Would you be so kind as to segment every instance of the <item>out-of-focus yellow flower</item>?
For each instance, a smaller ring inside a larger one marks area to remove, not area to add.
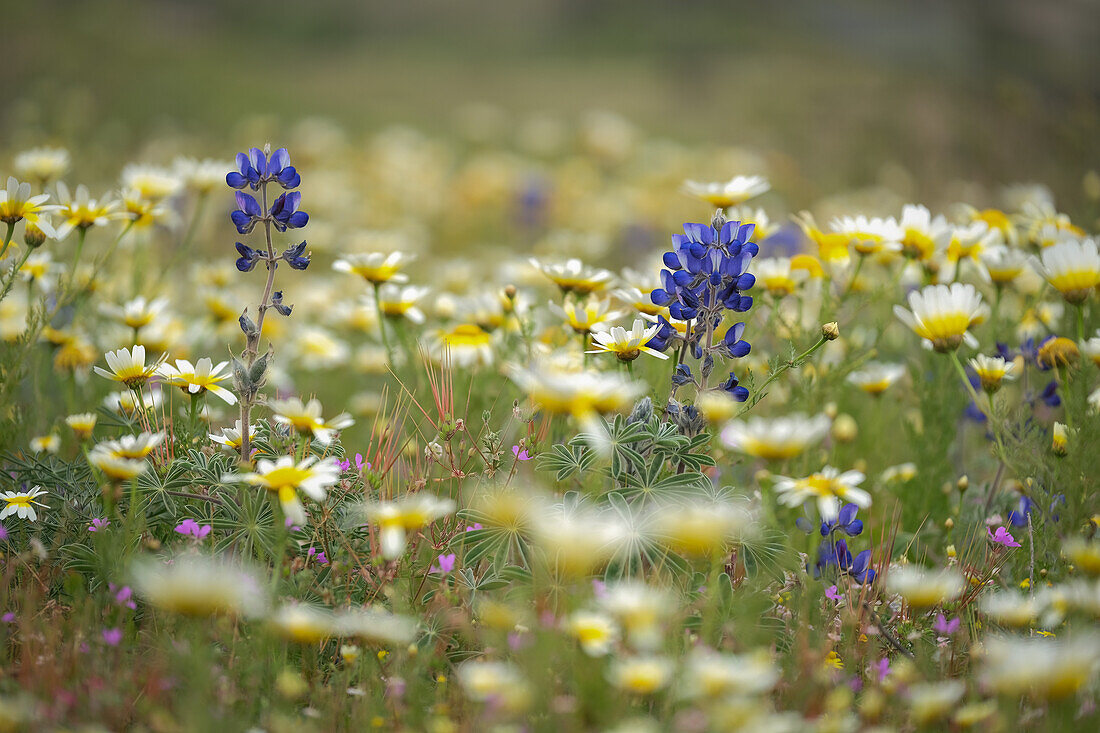
[[[726,182],[705,183],[689,180],[684,182],[684,191],[688,194],[707,202],[717,208],[725,208],[739,205],[770,190],[770,185],[766,179],[761,176],[742,176],[737,176]]]
[[[157,200],[147,198],[138,190],[131,188],[124,188],[120,193],[123,215],[132,222],[131,226],[136,229],[149,229],[155,226],[165,226],[175,221],[175,217],[172,210]]]
[[[100,311],[121,324],[136,331],[150,324],[168,305],[167,299],[159,298],[148,302],[144,296],[139,296],[119,306],[108,304],[100,305]]]
[[[928,262],[939,251],[946,248],[951,236],[952,228],[941,214],[933,218],[930,211],[925,206],[908,204],[903,207],[900,223],[902,251],[905,256],[918,262]]]
[[[1016,377],[1012,373],[1015,367],[1015,362],[1006,362],[1001,356],[990,357],[980,354],[967,362],[979,378],[983,388],[987,393],[992,394],[999,390],[1003,380],[1012,380]]]
[[[1071,339],[1064,337],[1052,337],[1043,341],[1039,346],[1036,358],[1039,365],[1046,368],[1065,367],[1074,365],[1080,357],[1080,352],[1076,343]]]
[[[364,503],[359,510],[363,517],[379,527],[379,539],[383,557],[390,560],[399,558],[405,550],[408,532],[417,530],[455,511],[456,506],[453,500],[440,498],[428,493],[405,494],[396,500]]]
[[[589,656],[603,656],[607,654],[618,638],[618,628],[613,619],[605,614],[588,611],[578,611],[571,615],[568,622],[568,630],[579,642],[583,651]]]
[[[136,592],[150,602],[162,608],[185,615],[200,616],[224,614],[250,616],[260,616],[267,608],[267,599],[254,571],[245,566],[221,559],[198,555],[179,555],[169,565],[148,557],[136,561],[131,572],[133,585]]]
[[[691,556],[711,556],[726,550],[730,544],[741,539],[750,528],[751,516],[743,506],[729,502],[699,500],[682,504],[678,503],[666,505],[655,510],[654,531],[657,539],[675,551]]]
[[[932,571],[912,566],[892,566],[887,576],[886,587],[888,591],[899,595],[914,608],[929,608],[953,600],[961,594],[965,586],[965,579],[958,571],[951,569]]]
[[[179,175],[167,169],[154,166],[131,164],[124,168],[121,175],[122,187],[135,191],[141,197],[150,201],[158,202],[175,194],[182,188],[183,182]]]
[[[653,587],[639,581],[621,581],[607,586],[597,600],[602,609],[616,618],[626,634],[627,641],[635,648],[649,650],[657,648],[661,644],[664,621],[675,608],[673,600],[665,590]]]
[[[1026,256],[1018,250],[1013,249],[1003,246],[995,246],[982,251],[979,259],[982,266],[979,271],[989,283],[999,286],[1005,286],[1012,282],[1023,273],[1027,263]]]
[[[611,516],[602,514],[596,511],[578,508],[567,510],[560,502],[533,515],[532,534],[534,542],[543,552],[549,568],[558,576],[573,577],[586,575],[605,563],[614,553],[620,543],[629,538],[629,531]]]
[[[509,713],[520,713],[527,709],[531,700],[531,692],[528,684],[513,665],[503,662],[473,660],[464,663],[457,668],[459,681],[467,697],[476,702],[491,702]]]
[[[433,354],[438,361],[449,359],[451,363],[466,369],[492,364],[493,360],[493,350],[491,346],[491,335],[474,323],[463,323],[448,329],[441,329],[436,332]]]
[[[108,198],[96,199],[91,198],[87,187],[82,184],[76,187],[75,195],[71,194],[64,182],[57,182],[57,196],[59,207],[57,212],[62,221],[57,230],[57,239],[64,240],[74,229],[86,230],[93,227],[104,226],[121,216],[118,210],[120,202]]]
[[[792,260],[784,257],[763,259],[755,262],[753,268],[758,284],[762,286],[770,293],[775,296],[780,297],[794,293],[798,286],[811,275],[806,269],[793,269]]]
[[[917,474],[917,467],[915,463],[908,462],[889,467],[882,472],[881,479],[883,483],[892,483],[896,482],[903,483],[912,480]]]
[[[550,303],[550,310],[567,324],[575,333],[586,334],[592,332],[598,327],[616,319],[622,315],[622,311],[611,311],[611,299],[590,295],[584,301],[580,302],[568,299],[561,305]]]
[[[1063,546],[1063,552],[1075,566],[1089,575],[1100,576],[1100,542],[1094,541],[1088,541],[1082,538],[1077,537],[1068,539]]]
[[[712,424],[717,424],[731,419],[741,410],[741,405],[728,393],[723,390],[709,390],[700,394],[696,398],[695,406],[704,417]]]
[[[943,681],[945,682],[925,683],[913,685],[908,688],[908,702],[913,720],[920,726],[927,725],[946,717],[953,711],[967,689],[964,683],[956,680]]]
[[[1100,254],[1095,240],[1091,239],[1062,241],[1041,251],[1041,259],[1031,258],[1032,265],[1053,287],[1059,291],[1067,302],[1074,304],[1083,303],[1100,283]]]
[[[1035,595],[1023,594],[1010,590],[984,594],[980,601],[980,606],[984,614],[994,622],[1004,626],[1023,628],[1033,624],[1039,616],[1042,608]]]
[[[31,439],[29,445],[30,449],[35,453],[40,453],[44,452],[52,454],[56,454],[59,451],[61,443],[60,438],[56,433],[52,433],[42,436],[38,436]]]
[[[680,693],[683,697],[716,699],[728,695],[761,695],[772,689],[780,679],[780,673],[770,655],[763,651],[740,655],[720,654],[704,647],[697,647],[688,658],[686,668],[678,683]]]
[[[849,374],[846,380],[869,394],[880,395],[893,384],[906,374],[906,367],[901,364],[891,364],[875,362],[870,362],[861,369]]]
[[[644,391],[644,384],[628,381],[617,375],[590,371],[572,372],[544,365],[532,369],[512,368],[509,375],[539,408],[554,414],[571,415],[583,423],[590,423],[595,416],[610,413],[629,407],[635,398]]]
[[[415,259],[415,255],[399,251],[388,253],[375,252],[360,254],[350,254],[336,260],[333,265],[333,270],[358,275],[368,282],[377,285],[389,282],[396,283],[404,283],[408,281],[408,276],[400,271]]]
[[[1014,697],[1028,695],[1041,700],[1063,699],[1076,693],[1089,678],[1100,656],[1100,639],[1093,635],[1079,635],[1063,639],[998,637],[985,640],[982,661],[982,681],[1001,694]]]
[[[75,437],[79,440],[84,440],[90,437],[93,431],[97,421],[97,414],[89,412],[69,415],[65,419],[66,424],[72,429]]]
[[[827,233],[821,230],[817,225],[812,215],[808,212],[803,212],[794,218],[805,234],[818,248],[817,257],[822,262],[835,265],[844,265],[850,261],[849,238],[846,234],[837,232]]]
[[[31,180],[42,186],[52,180],[56,180],[66,173],[70,164],[70,155],[68,151],[62,148],[40,147],[21,152],[13,158],[13,171],[22,178]]]
[[[1055,454],[1061,456],[1067,455],[1068,451],[1068,442],[1069,438],[1067,426],[1059,422],[1055,422],[1052,431],[1052,449]]]
[[[117,483],[137,477],[147,470],[149,464],[143,459],[132,459],[119,456],[109,449],[97,446],[88,455],[88,462],[97,468],[111,480]]]
[[[582,295],[603,291],[614,281],[614,275],[610,271],[586,266],[580,259],[570,259],[563,263],[545,263],[533,258],[530,263],[541,272],[565,293],[573,292]]]
[[[334,621],[331,613],[323,609],[307,604],[293,604],[282,606],[271,615],[268,622],[278,634],[289,641],[305,644],[315,644],[333,635]]]
[[[802,414],[793,414],[788,416],[772,418],[753,417],[743,421],[734,421],[727,424],[721,434],[721,441],[730,448],[751,456],[772,460],[785,460],[802,454],[807,448],[820,442],[828,432],[831,422],[826,415],[808,417]]]
[[[427,317],[417,305],[428,292],[428,288],[419,286],[409,286],[401,287],[391,282],[380,287],[378,293],[378,306],[383,316],[393,319],[406,319],[416,324],[423,324]]]
[[[671,679],[674,667],[668,659],[661,657],[628,657],[616,660],[609,669],[609,679],[614,686],[625,692],[638,695],[649,695],[657,692],[665,687]]]
[[[869,218],[861,215],[853,217],[842,217],[834,219],[830,224],[830,228],[837,234],[844,236],[859,255],[876,255],[884,253],[896,253],[902,250],[901,240],[904,235],[894,218]]]
[[[118,439],[106,441],[97,445],[95,449],[106,451],[118,458],[137,460],[146,459],[159,446],[165,441],[166,434],[163,430],[155,433],[145,432],[135,435],[124,435]]]

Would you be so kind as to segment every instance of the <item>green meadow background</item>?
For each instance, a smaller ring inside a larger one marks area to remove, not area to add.
[[[1036,180],[1050,184],[1064,209],[1073,211],[1081,198],[1081,176],[1100,162],[1100,3],[1083,0],[1049,2],[965,0],[911,2],[786,0],[768,3],[631,0],[419,0],[415,2],[244,2],[236,0],[36,0],[5,3],[0,82],[0,126],[7,150],[51,141],[74,149],[76,174],[94,175],[121,150],[157,161],[147,142],[169,140],[223,158],[249,142],[259,123],[268,131],[310,116],[330,118],[353,136],[399,122],[431,132],[449,133],[470,103],[489,103],[514,117],[541,111],[566,115],[594,108],[620,112],[645,132],[690,142],[743,145],[787,161],[804,181],[806,195],[904,177],[918,198],[955,179],[989,184]]]

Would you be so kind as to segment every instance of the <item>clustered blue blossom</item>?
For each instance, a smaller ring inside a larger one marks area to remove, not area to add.
[[[871,567],[872,553],[869,548],[853,556],[844,537],[853,538],[861,534],[864,528],[863,522],[857,518],[858,506],[849,502],[842,507],[836,519],[826,522],[821,522],[819,531],[823,539],[817,551],[817,559],[813,569],[815,579],[832,572],[847,574],[858,584],[869,584],[873,582],[877,572]],[[795,521],[797,526],[808,533],[813,531],[812,524],[803,517]]]
[[[276,257],[270,241],[270,226],[281,232],[304,227],[309,221],[309,214],[300,210],[301,193],[293,190],[301,183],[301,177],[290,163],[290,155],[283,147],[268,156],[264,150],[252,148],[246,153],[238,153],[236,157],[237,170],[227,173],[226,184],[236,190],[236,209],[229,216],[241,235],[250,234],[259,222],[265,225],[266,249],[255,249],[237,241],[235,245],[239,257],[234,264],[240,272],[249,272],[261,261],[265,261],[270,269],[276,267],[279,260],[285,261],[292,269],[305,270],[311,261],[304,241],[290,246]],[[274,183],[285,189],[266,210],[267,186]],[[260,192],[264,205],[253,196],[244,192],[245,187]],[[289,307],[273,304],[283,315],[289,315]]]
[[[236,160],[238,170],[229,172],[226,177],[227,185],[237,190],[236,197],[237,209],[230,214],[239,234],[250,234],[256,224],[262,221],[270,223],[280,232],[305,226],[309,219],[308,213],[300,210],[301,196],[300,192],[289,190],[299,186],[301,179],[295,168],[289,165],[289,154],[285,148],[278,149],[268,158],[263,151],[254,147],[247,153],[238,153]],[[241,189],[248,187],[255,191],[261,190],[266,204],[266,188],[269,183],[276,183],[288,191],[280,194],[266,211],[255,198]]]
[[[751,351],[751,344],[743,339],[745,326],[742,321],[729,326],[717,343],[714,338],[722,327],[726,312],[743,313],[752,308],[753,298],[745,293],[755,285],[755,276],[747,270],[760,248],[751,240],[756,224],[729,221],[720,210],[710,224],[684,223],[684,234],[672,235],[672,249],[663,255],[664,268],[660,274],[662,286],[650,294],[655,305],[667,306],[672,318],[687,322],[686,334],[681,335],[663,315],[658,317],[661,328],[648,346],[663,351],[670,348],[678,351],[678,362],[672,380],[674,388],[693,382],[703,390],[713,368],[716,354],[729,359],[743,357]],[[734,372],[730,372],[728,377],[719,387],[738,401],[745,401],[749,395],[748,390],[739,384]],[[702,384],[698,383],[681,357],[687,352],[700,361]]]

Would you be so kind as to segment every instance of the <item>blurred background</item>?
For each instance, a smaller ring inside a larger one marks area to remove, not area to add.
[[[63,144],[74,152],[74,173],[92,181],[108,165],[117,170],[119,152],[157,164],[179,151],[225,158],[263,134],[277,139],[303,120],[327,120],[326,127],[356,139],[397,123],[474,142],[539,134],[538,120],[574,119],[595,109],[615,113],[643,133],[689,144],[742,147],[758,152],[799,201],[838,189],[886,183],[915,199],[934,199],[950,179],[987,185],[1037,180],[1050,185],[1064,211],[1081,206],[1083,174],[1100,165],[1100,4],[1091,0],[925,0],[919,3],[860,0],[736,3],[717,0],[509,0],[386,2],[240,2],[233,0],[39,0],[6,3],[0,122],[8,154],[34,144]]]

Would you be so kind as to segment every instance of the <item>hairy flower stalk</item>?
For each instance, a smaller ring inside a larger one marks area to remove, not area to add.
[[[241,441],[241,459],[247,462],[250,456],[250,413],[259,389],[263,386],[270,357],[270,350],[261,357],[258,353],[263,325],[268,309],[275,308],[281,315],[290,316],[292,306],[283,305],[281,291],[274,291],[275,275],[280,259],[295,269],[304,270],[309,266],[310,255],[305,252],[306,242],[292,245],[276,256],[272,235],[272,227],[280,232],[305,226],[308,222],[308,213],[299,210],[301,194],[292,190],[300,184],[300,177],[290,162],[289,154],[284,147],[272,152],[267,144],[262,151],[256,148],[237,155],[236,162],[237,169],[226,175],[226,184],[236,190],[237,209],[230,216],[239,234],[250,234],[258,223],[263,223],[265,250],[257,251],[239,241],[235,246],[240,257],[235,262],[240,272],[250,272],[260,260],[267,267],[267,280],[257,311],[257,319],[254,323],[245,312],[240,316],[239,323],[246,337],[246,347],[239,360],[233,360],[233,372],[240,399]],[[268,200],[268,185],[274,182],[290,192],[280,194],[269,207]],[[247,187],[260,192],[260,202],[242,190]]]

